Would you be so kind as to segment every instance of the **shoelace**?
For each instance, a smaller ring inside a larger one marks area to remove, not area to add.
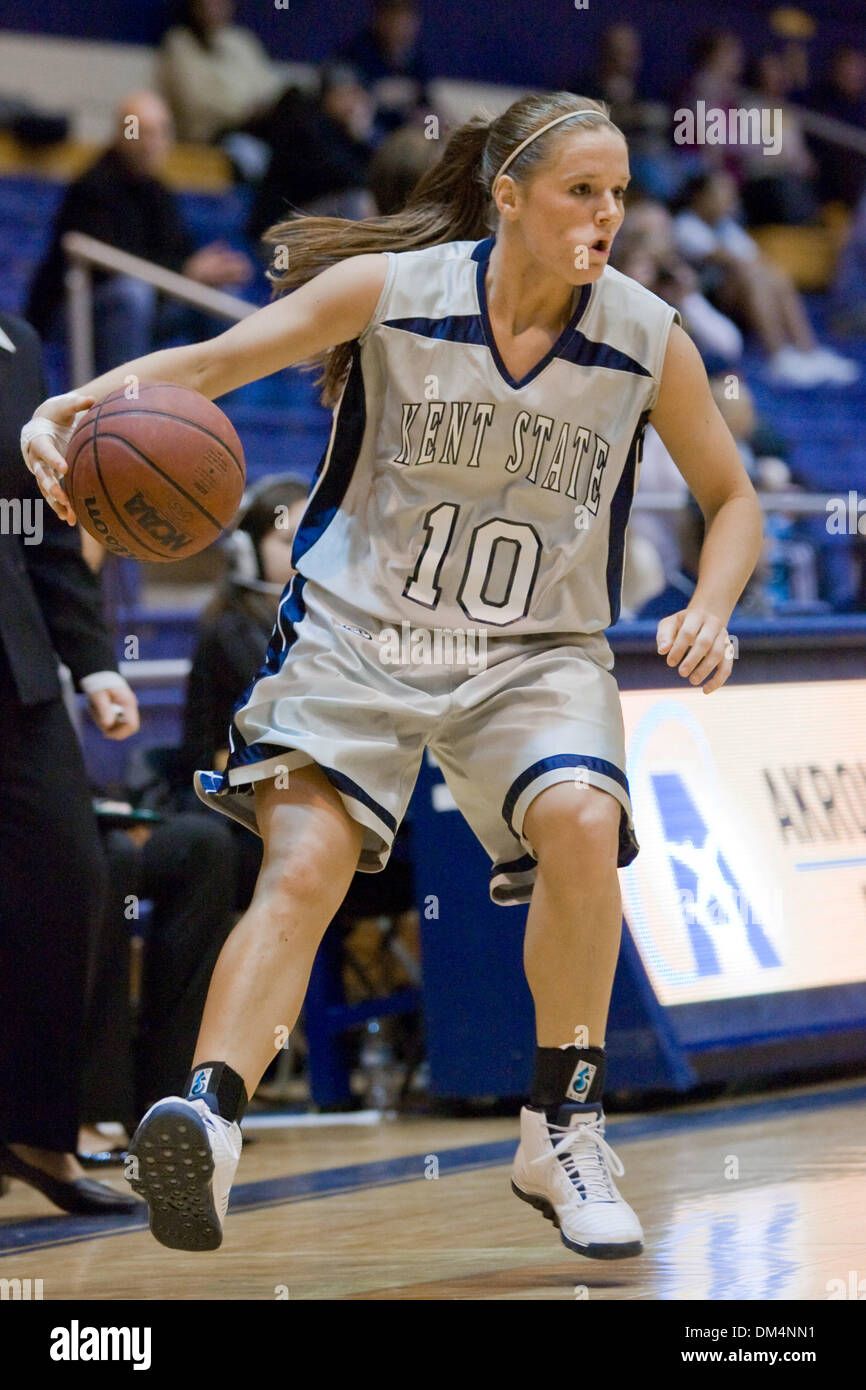
[[[554,1142],[551,1150],[531,1160],[532,1164],[562,1159],[562,1166],[572,1183],[583,1185],[587,1200],[616,1200],[607,1166],[608,1162],[616,1176],[623,1176],[625,1170],[623,1164],[602,1133],[602,1117],[595,1119],[570,1128],[548,1122],[548,1129]],[[575,1150],[587,1141],[581,1156],[583,1164],[578,1165]]]

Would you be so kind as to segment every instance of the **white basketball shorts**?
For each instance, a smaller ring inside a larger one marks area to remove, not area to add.
[[[424,752],[429,747],[464,818],[491,859],[490,894],[495,904],[514,905],[530,900],[537,863],[523,829],[527,808],[542,790],[560,781],[603,788],[621,804],[618,865],[630,864],[638,852],[625,766],[623,721],[610,648],[604,635],[558,634],[510,637],[467,629],[465,634],[398,624],[389,628],[337,603],[317,585],[296,575],[281,602],[277,624],[264,664],[236,707],[230,738],[231,755],[225,773],[198,771],[194,784],[201,800],[257,832],[253,783],[315,762],[325,773],[351,815],[365,829],[358,870],[375,873],[385,868],[397,829],[406,812]]]

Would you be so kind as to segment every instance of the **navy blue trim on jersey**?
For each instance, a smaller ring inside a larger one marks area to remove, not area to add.
[[[578,331],[574,332],[572,340],[556,354],[562,359],[581,366],[598,367],[627,372],[651,378],[651,372],[627,354],[605,343],[591,340]]]
[[[238,748],[231,758],[227,766],[226,772],[255,763],[264,762],[279,756],[285,757],[295,750],[283,745],[262,742],[246,745]],[[227,783],[227,789],[233,791],[238,790],[236,786]],[[235,729],[235,737],[242,739]]]
[[[530,784],[548,771],[563,767],[581,767],[609,778],[622,788],[630,799],[628,780],[624,772],[609,760],[590,755],[577,755],[568,753],[542,758],[523,772],[510,787],[503,802],[502,815],[511,833],[519,838],[513,823],[513,814],[518,799]],[[624,867],[633,862],[640,850],[625,807],[620,803],[617,867]],[[537,869],[537,860],[528,854],[514,861],[495,865],[490,874],[490,881],[508,874],[516,875]],[[509,899],[528,900],[525,885],[514,885],[510,894],[500,891],[499,899],[505,905],[510,905]]]
[[[476,314],[446,316],[440,319],[418,317],[394,319],[384,321],[382,326],[415,334],[419,336],[465,344],[485,346],[486,342],[480,316]]]
[[[496,239],[490,236],[477,244],[471,258],[477,262],[476,283],[477,296],[484,338],[500,376],[514,389],[521,389],[535,379],[549,364],[554,358],[564,355],[564,351],[569,345],[588,304],[592,289],[591,282],[581,286],[577,304],[571,318],[554,344],[535,366],[519,380],[511,376],[499,353],[489,316],[486,296],[485,279],[488,261]]]
[[[513,822],[514,808],[520,796],[531,783],[548,771],[562,767],[582,767],[609,778],[622,788],[630,800],[630,792],[627,778],[624,772],[609,760],[590,755],[576,755],[571,753],[545,757],[526,769],[514,782],[507,793],[503,803],[502,815],[510,831],[518,838]],[[625,807],[621,805],[618,832],[617,867],[625,867],[635,859],[640,849],[630,823]],[[494,867],[491,878],[510,872],[521,873],[535,866],[536,861],[528,855],[509,864],[501,864]],[[518,885],[514,892],[521,891]]]
[[[281,599],[276,619],[263,664],[251,683],[250,690],[260,678],[276,674],[281,670],[289,650],[296,639],[298,626],[306,614],[306,605],[303,598],[303,592],[307,581],[305,576],[296,573],[289,582],[288,589]],[[283,624],[286,617],[292,629],[291,636],[285,636]],[[247,700],[243,698],[235,705],[235,713]]]
[[[636,481],[636,471],[644,435],[650,412],[645,410],[640,417],[633,436],[619,481],[610,504],[608,551],[606,574],[607,591],[610,608],[610,626],[616,623],[620,614],[622,581],[624,566],[626,528],[634,497]]]
[[[525,789],[535,780],[549,771],[564,767],[581,767],[608,777],[619,785],[630,796],[628,782],[624,772],[609,760],[590,755],[581,755],[565,753],[544,758],[536,762],[523,772],[512,784],[505,797],[501,813],[510,831],[517,835],[512,819],[515,805]]]
[[[350,778],[337,770],[318,762],[317,766],[321,768],[337,791],[349,796],[363,804],[377,816],[392,834],[396,834],[397,822],[394,816],[359,785]]]
[[[519,858],[511,861],[495,864],[488,873],[490,879],[506,874],[517,874],[531,871],[537,868],[537,860],[531,854],[525,854]]]
[[[266,759],[287,751],[285,747],[259,744],[247,745],[234,717],[248,703],[258,681],[276,674],[281,670],[289,651],[297,638],[297,627],[307,612],[302,593],[307,579],[296,572],[290,581],[278,607],[277,617],[262,666],[256,672],[234,705],[230,727],[230,739],[234,749],[223,773],[222,792],[230,789],[228,773],[233,768]],[[286,618],[291,630],[290,635],[285,634],[283,624]],[[273,748],[273,752],[260,750]]]
[[[317,542],[341,507],[354,472],[366,428],[366,403],[359,345],[355,341],[349,372],[338,407],[333,436],[317,470],[316,479],[323,475],[311,495],[295,536],[291,558],[292,565],[297,569],[304,554]]]

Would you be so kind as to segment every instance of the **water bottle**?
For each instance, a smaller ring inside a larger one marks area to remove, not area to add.
[[[367,1022],[360,1057],[360,1065],[365,1077],[368,1108],[384,1111],[392,1107],[394,1099],[394,1061],[393,1052],[385,1036],[380,1019],[372,1018]]]
[[[790,570],[787,545],[792,533],[791,524],[781,513],[770,513],[766,521],[765,532],[768,539],[766,593],[773,607],[777,607],[790,599]]]

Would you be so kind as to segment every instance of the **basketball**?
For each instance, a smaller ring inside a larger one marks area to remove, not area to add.
[[[230,421],[216,405],[196,391],[170,384],[142,385],[132,399],[125,388],[114,392],[88,412],[70,439],[65,487],[83,528],[113,554],[150,563],[165,563],[192,557],[216,540],[235,515],[244,489],[246,471],[241,443]]]

